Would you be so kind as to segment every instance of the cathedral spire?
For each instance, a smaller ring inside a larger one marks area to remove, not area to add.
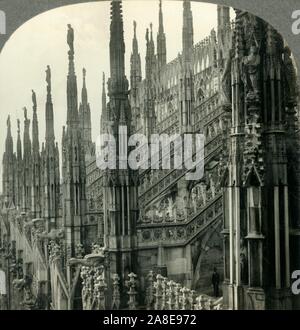
[[[10,114],[7,119],[7,131],[6,142],[6,146],[5,153],[6,151],[7,155],[9,154],[13,154],[13,140],[11,132],[11,125]]]
[[[21,120],[17,119],[17,159],[19,162],[22,158],[22,148],[20,134],[20,121]]]
[[[27,108],[25,107],[23,108],[24,112],[24,121],[23,144],[23,177],[24,181],[23,190],[23,194],[22,198],[23,202],[23,210],[26,212],[31,209],[32,203],[31,195],[32,175],[31,169],[32,163],[31,151],[30,128],[30,119],[28,119],[27,114]]]
[[[150,40],[149,37],[149,30],[147,27],[146,32],[146,71],[145,69],[146,75],[146,79],[151,79],[151,76],[153,72],[155,65],[155,48],[154,44],[153,37],[152,23],[150,23]]]
[[[136,34],[136,29],[137,25],[135,21],[133,23],[134,30],[134,34],[132,46],[131,63],[130,81],[131,91],[131,95],[135,100],[136,96],[138,83],[142,80],[141,67],[141,60],[140,55],[138,49],[138,44]]]
[[[158,67],[159,69],[166,64],[166,37],[164,31],[163,20],[162,5],[162,1],[160,0],[159,5],[159,28],[157,38],[157,51]]]
[[[36,95],[34,91],[32,89],[32,93],[33,111],[32,130],[32,149],[35,154],[39,153],[39,134],[38,125],[37,112],[37,108]]]
[[[183,22],[182,35],[183,53],[183,57],[185,62],[189,62],[191,61],[191,57],[193,45],[194,44],[193,37],[193,19],[190,0],[184,0],[183,5]]]
[[[18,209],[19,208],[22,207],[22,192],[24,184],[24,182],[22,178],[23,176],[23,170],[22,151],[22,147],[20,133],[20,121],[21,120],[17,119],[17,144],[16,163],[15,184],[16,205]]]
[[[82,104],[88,104],[88,98],[86,84],[86,70],[87,69],[83,68],[83,83],[82,92],[81,96]]]
[[[112,0],[111,3],[111,14],[110,37],[110,79],[114,82],[109,89],[109,93],[118,94],[128,90],[128,83],[125,77],[125,60],[124,62],[125,50],[122,9],[122,2],[118,0]]]
[[[107,116],[107,112],[106,105],[107,104],[106,99],[105,79],[105,74],[103,71],[102,84],[102,104],[101,121],[101,131],[105,130],[104,129],[104,123],[108,120]]]
[[[82,71],[83,73],[83,83],[81,97],[81,101],[79,109],[79,125],[81,129],[83,136],[85,150],[88,151],[92,141],[91,140],[91,117],[90,106],[88,102],[88,95],[86,85],[86,70],[84,67]]]
[[[134,35],[132,45],[132,54],[134,54],[138,53],[138,43],[136,33],[137,24],[136,21],[133,21],[134,33]]]
[[[67,42],[69,47],[68,55],[69,59],[69,68],[67,80],[67,124],[73,126],[78,124],[78,110],[77,87],[77,80],[75,72],[74,57],[74,31],[70,24],[68,24]]]
[[[14,171],[15,161],[15,156],[13,152],[13,139],[11,133],[11,125],[10,116],[8,116],[7,123],[7,133],[5,147],[5,151],[3,157],[2,183],[3,187],[2,186],[3,192],[4,200],[7,206],[14,202],[14,179],[15,175]]]
[[[51,92],[51,69],[49,65],[47,67],[46,73],[47,91],[46,112],[45,116],[46,118],[46,149],[48,144],[54,143],[55,138],[54,131],[54,121],[53,106]]]
[[[27,114],[27,108],[25,107],[23,108],[24,114],[24,126],[23,141],[24,159],[29,159],[29,158],[31,154],[31,149],[30,130],[30,119],[28,119]]]
[[[32,125],[32,145],[31,174],[31,195],[29,198],[29,200],[31,196],[31,210],[34,217],[40,217],[41,213],[41,191],[40,187],[41,183],[40,161],[39,138],[38,123],[37,114],[37,110],[36,93],[32,90],[33,114]],[[30,205],[28,203],[28,208]]]
[[[153,25],[154,24],[150,23],[150,41],[151,53],[154,57],[155,55],[155,47],[153,37]]]
[[[159,33],[163,33],[164,31],[163,20],[162,5],[162,1],[160,0],[159,3]]]
[[[107,107],[109,114],[109,121],[105,127],[114,135],[117,148],[115,156],[118,161],[115,170],[106,168],[103,183],[103,192],[104,198],[103,209],[105,234],[104,237],[104,244],[107,248],[111,256],[110,269],[111,273],[118,272],[121,276],[123,282],[125,270],[134,271],[136,242],[137,206],[137,172],[130,169],[127,162],[128,150],[124,143],[127,138],[131,133],[132,126],[131,105],[128,98],[128,83],[125,73],[125,67],[124,63],[125,49],[123,31],[122,2],[114,0],[111,4],[110,47],[110,78],[108,81],[108,90],[109,100]],[[107,153],[112,153],[110,149]],[[111,205],[115,206],[111,210]]]

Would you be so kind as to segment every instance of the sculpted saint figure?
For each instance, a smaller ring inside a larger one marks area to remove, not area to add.
[[[37,105],[36,99],[36,95],[33,89],[32,92],[32,98],[33,106],[36,107]]]
[[[46,74],[46,80],[48,87],[47,85],[47,90],[50,91],[51,89],[51,70],[49,65],[47,65]]]
[[[224,100],[225,101],[230,104],[231,102],[231,68],[233,52],[234,51],[230,50],[229,55],[226,61],[224,69],[222,76],[221,85],[222,92]]]
[[[246,74],[245,81],[246,87],[249,91],[253,91],[256,95],[259,91],[258,85],[259,75],[259,66],[261,61],[260,56],[258,53],[258,47],[254,45],[251,45],[249,55],[244,57],[243,62],[246,68]]]
[[[73,54],[74,52],[74,31],[70,24],[68,24],[68,31],[67,38],[67,42],[70,48],[70,50]]]
[[[24,115],[25,120],[27,120],[27,108],[25,107],[23,107]]]
[[[287,92],[288,102],[295,103],[298,95],[298,91],[297,76],[296,72],[295,67],[292,60],[292,55],[291,51],[289,47],[285,47],[284,49],[283,56],[284,68],[285,68],[284,72],[287,85]]]
[[[10,128],[11,126],[10,119],[10,115],[8,115],[7,122],[7,127]]]

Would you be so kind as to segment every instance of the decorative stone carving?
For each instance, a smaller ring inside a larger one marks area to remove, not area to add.
[[[185,310],[189,308],[187,308],[188,300],[188,295],[190,290],[188,288],[184,287],[181,289],[180,290],[181,295],[180,300],[181,306],[181,310]]]
[[[190,307],[189,309],[193,310],[195,309],[195,305],[196,291],[194,290],[190,290],[189,293],[188,297],[189,307]]]
[[[161,306],[162,290],[163,290],[162,286],[162,282],[164,278],[162,275],[158,274],[156,278],[156,282],[154,284],[155,292],[154,297],[155,295],[155,302],[154,309],[157,310],[161,310]]]
[[[176,292],[174,292],[175,298],[174,309],[177,310],[181,309],[180,308],[180,295],[181,285],[177,283],[176,283],[174,291]]]
[[[119,310],[120,304],[120,293],[119,282],[120,278],[119,278],[118,274],[114,274],[112,278],[113,282],[112,302],[112,305],[111,309],[114,310]]]
[[[148,275],[147,276],[147,282],[146,297],[145,299],[147,310],[151,310],[153,305],[154,295],[154,275],[153,271],[149,271]]]
[[[75,254],[76,258],[82,258],[84,253],[84,248],[82,244],[80,243],[76,245],[75,250]]]
[[[94,298],[93,305],[93,309],[100,310],[104,310],[106,309],[106,305],[105,292],[107,289],[107,284],[105,283],[104,276],[103,268],[98,267],[96,271],[95,270],[94,281],[94,287],[93,294]]]
[[[248,92],[248,93],[252,93],[256,96],[258,96],[259,92],[259,71],[261,59],[259,54],[259,50],[257,46],[254,43],[250,48],[249,55],[244,57],[243,59],[243,63],[245,67],[245,72],[244,81],[245,87]]]
[[[162,281],[162,288],[161,305],[161,310],[165,310],[167,306],[166,303],[167,303],[166,299],[167,301],[167,278],[164,277]]]
[[[95,249],[94,248],[93,253],[86,255],[83,259],[75,258],[70,258],[68,262],[68,263],[70,266],[75,265],[77,265],[89,267],[94,267],[98,266],[103,265],[107,256],[106,251],[107,253],[106,247],[100,248],[97,247],[97,249]]]
[[[244,168],[243,181],[245,185],[247,181],[253,170],[261,184],[264,179],[264,165],[262,144],[261,129],[261,123],[258,121],[259,117],[259,104],[256,100],[248,99],[249,124],[245,126],[246,135],[245,133],[244,154]]]
[[[297,76],[294,64],[293,63],[291,56],[291,52],[290,48],[286,46],[284,49],[283,58],[284,71],[287,94],[287,104],[291,107],[293,107],[297,105],[297,97],[299,94],[299,90],[297,82]]]
[[[128,306],[130,310],[136,310],[137,308],[137,303],[136,298],[137,294],[136,287],[137,282],[136,281],[137,275],[133,273],[130,273],[129,275],[128,273],[129,281],[127,281],[127,286],[129,289],[128,293],[129,299]]]
[[[61,257],[61,249],[60,245],[56,242],[52,240],[51,240],[48,246],[49,250],[49,258],[50,262],[52,262],[56,260]]]
[[[90,310],[92,305],[92,288],[93,282],[92,284],[93,274],[92,275],[93,270],[92,270],[88,267],[82,266],[81,269],[82,287],[82,296],[83,310]]]
[[[196,298],[197,306],[197,308],[195,309],[200,310],[205,310],[206,308],[205,309],[205,304],[206,300],[203,295],[200,295],[200,296]]]
[[[174,309],[175,297],[175,293],[174,289],[176,284],[173,280],[167,282],[167,288],[166,293],[167,299],[166,306],[168,310],[172,310]]]
[[[53,229],[48,233],[49,232],[45,232],[37,234],[37,236],[39,239],[52,240],[63,239],[65,234],[64,231],[64,229]]]
[[[21,279],[15,279],[12,284],[13,284],[13,287],[19,291],[23,291],[23,300],[21,304],[23,305],[25,309],[29,310],[36,309],[36,299],[32,293],[31,288],[32,281],[32,277],[28,275],[26,275]]]

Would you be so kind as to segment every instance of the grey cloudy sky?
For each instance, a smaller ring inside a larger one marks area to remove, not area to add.
[[[15,147],[16,135],[16,121],[19,117],[21,121],[21,134],[23,134],[23,106],[27,107],[30,118],[32,117],[31,89],[35,90],[37,96],[38,114],[40,134],[40,142],[44,141],[46,88],[45,75],[46,66],[50,64],[52,71],[52,93],[54,108],[55,128],[56,140],[61,144],[62,127],[66,121],[66,78],[68,66],[67,57],[68,46],[66,42],[67,26],[68,22],[73,26],[75,34],[75,62],[79,94],[81,93],[82,79],[82,68],[86,67],[88,93],[92,114],[92,134],[94,141],[99,133],[101,108],[102,72],[109,76],[109,45],[110,3],[106,2],[99,3],[89,3],[67,6],[55,9],[39,15],[22,25],[10,38],[0,54],[0,104],[1,110],[0,133],[0,154],[2,158],[6,134],[6,116],[11,113],[12,127]],[[129,63],[133,33],[133,20],[137,21],[137,34],[142,62],[143,72],[145,63],[145,31],[152,21],[155,41],[158,27],[158,1],[123,1],[125,42],[126,48],[126,71],[129,79]],[[169,61],[176,57],[181,50],[182,6],[182,1],[163,1],[164,24],[167,41],[167,60]],[[192,2],[192,6],[194,21],[194,41],[198,42],[210,34],[211,29],[217,27],[217,9],[216,5]]]

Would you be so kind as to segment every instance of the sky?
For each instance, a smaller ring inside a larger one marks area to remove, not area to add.
[[[0,104],[1,110],[0,133],[0,153],[1,161],[4,150],[6,131],[6,120],[9,113],[11,115],[12,129],[14,140],[14,149],[16,145],[17,118],[21,119],[21,132],[23,136],[23,107],[27,106],[29,118],[32,118],[32,108],[31,89],[36,92],[37,99],[40,143],[44,141],[45,129],[45,110],[46,92],[45,71],[48,64],[52,72],[52,96],[54,107],[54,116],[56,141],[61,145],[62,126],[66,123],[67,106],[66,87],[68,64],[67,28],[67,24],[71,24],[74,30],[75,38],[74,44],[75,50],[75,68],[77,76],[78,94],[81,98],[82,76],[82,67],[86,68],[87,72],[86,78],[92,119],[92,137],[94,141],[100,132],[101,99],[102,93],[102,71],[109,78],[109,52],[110,2],[99,2],[72,5],[50,10],[35,17],[25,23],[13,34],[4,47],[0,55]],[[137,21],[137,35],[142,64],[142,70],[144,73],[145,61],[145,30],[153,22],[153,26],[155,45],[158,26],[158,15],[159,1],[123,1],[124,25],[124,35],[126,50],[126,73],[129,81],[130,60],[133,32],[133,20]],[[181,50],[182,8],[182,1],[162,1],[167,47],[167,61],[174,59]],[[194,23],[194,43],[199,42],[210,34],[211,29],[217,27],[217,6],[212,4],[192,2],[192,7]],[[0,171],[0,180],[2,180],[2,165]]]

